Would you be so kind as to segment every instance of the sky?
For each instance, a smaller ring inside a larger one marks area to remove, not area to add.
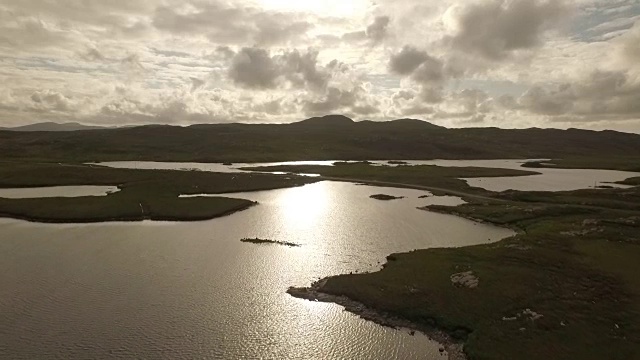
[[[177,125],[232,122],[257,123],[287,123],[325,114],[344,114],[356,120],[422,119],[446,127],[487,127],[517,128],[538,127],[609,129],[640,133],[640,0],[276,0],[19,0],[0,0],[0,128],[48,121],[110,126],[159,123]]]

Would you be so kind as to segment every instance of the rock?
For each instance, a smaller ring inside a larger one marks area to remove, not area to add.
[[[474,275],[472,271],[465,271],[467,272],[456,273],[451,275],[450,278],[454,286],[464,287],[471,288],[476,288],[479,284],[479,278]]]
[[[390,200],[401,199],[405,197],[399,197],[383,194],[374,194],[376,195],[371,195],[370,198],[380,200],[386,201]]]

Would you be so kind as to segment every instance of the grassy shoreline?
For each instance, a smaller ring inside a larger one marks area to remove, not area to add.
[[[127,215],[104,217],[74,217],[66,218],[40,217],[36,215],[26,215],[7,212],[0,212],[0,218],[5,218],[19,220],[36,223],[53,224],[86,224],[99,223],[122,222],[160,221],[173,222],[194,222],[211,220],[217,218],[228,216],[248,209],[260,203],[247,200],[245,204],[233,207],[214,212],[208,215],[192,216],[151,215],[145,215],[141,214],[138,216],[125,216]],[[242,199],[232,199],[235,200],[244,200]]]
[[[19,164],[0,163],[0,188],[97,185],[119,186],[120,191],[103,196],[86,197],[14,199],[0,198],[0,216],[36,222],[59,223],[87,223],[117,221],[140,221],[145,220],[168,221],[200,221],[228,215],[255,205],[253,201],[231,198],[223,196],[207,197],[179,198],[180,195],[207,194],[218,194],[267,190],[298,186],[315,182],[314,178],[292,177],[258,174],[229,174],[189,171],[118,169],[80,165],[23,163]]]
[[[294,289],[293,294],[303,298],[321,297],[343,303],[346,298],[380,315],[369,319],[384,324],[384,318],[389,316],[413,323],[415,328],[438,329],[464,343],[464,353],[470,359],[628,359],[640,357],[640,317],[640,281],[636,278],[637,260],[640,256],[640,212],[636,210],[617,210],[613,208],[598,208],[581,205],[588,193],[599,200],[601,190],[591,190],[562,194],[564,204],[541,202],[474,202],[456,207],[431,206],[427,209],[521,230],[517,235],[492,244],[453,249],[429,249],[390,255],[382,270],[373,273],[330,276],[306,289]],[[470,271],[480,280],[477,288],[456,287],[451,276]],[[631,189],[606,190],[604,194],[628,193]],[[640,188],[632,188],[634,194],[640,194]],[[626,201],[635,202],[634,196]]]

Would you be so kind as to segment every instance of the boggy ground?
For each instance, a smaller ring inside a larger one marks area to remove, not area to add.
[[[5,162],[0,164],[0,188],[82,185],[112,185],[120,187],[120,191],[106,196],[63,198],[9,199],[0,198],[0,216],[43,222],[64,222],[81,223],[86,222],[156,220],[191,221],[209,219],[230,214],[255,205],[253,201],[223,197],[178,198],[180,194],[219,193],[264,190],[301,185],[316,181],[310,178],[277,176],[261,174],[229,174],[189,171],[144,170],[114,169],[96,166],[49,163],[19,163]]]
[[[388,186],[396,186],[413,187],[420,186],[438,188],[443,192],[460,195],[459,192],[483,196],[492,196],[496,194],[485,189],[470,187],[462,178],[489,177],[524,176],[540,174],[536,171],[475,167],[446,167],[431,165],[422,165],[376,166],[366,162],[351,163],[337,162],[334,166],[312,165],[288,165],[261,167],[246,167],[242,170],[270,172],[305,173],[319,174],[325,178],[333,180],[341,180],[382,183]]]
[[[474,200],[470,203],[456,207],[430,206],[428,210],[449,213],[513,228],[519,231],[518,235],[493,244],[451,249],[430,249],[390,255],[382,271],[365,274],[340,275],[325,279],[315,291],[337,296],[345,296],[374,310],[411,321],[415,324],[443,330],[464,344],[464,353],[471,359],[640,359],[640,280],[638,276],[640,253],[640,187],[629,189],[591,190],[557,193],[512,193],[499,201]]]

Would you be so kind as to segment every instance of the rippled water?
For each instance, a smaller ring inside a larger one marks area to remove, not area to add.
[[[578,169],[556,169],[538,168],[534,169],[522,168],[521,165],[528,160],[407,160],[408,165],[434,165],[446,167],[464,167],[468,166],[528,170],[541,173],[538,175],[510,177],[472,178],[463,179],[470,185],[493,191],[517,190],[526,191],[565,191],[590,188],[603,185],[623,188],[628,186],[612,183],[632,177],[640,176],[640,173],[606,170]],[[226,172],[242,172],[238,168],[245,166],[305,165],[326,165],[331,166],[336,161],[296,161],[292,162],[237,164],[230,166],[218,164],[192,163],[142,162],[112,162],[100,163],[100,165],[123,168],[158,169],[179,169],[183,170],[194,169],[203,171]],[[372,161],[377,165],[399,166],[383,161]]]
[[[62,197],[73,197],[96,196],[104,196],[119,191],[119,188],[115,186],[56,186],[54,187],[44,187],[22,188],[0,188],[0,198],[10,198],[14,199],[29,198]]]
[[[78,225],[38,224],[0,218],[0,358],[144,358],[191,359],[195,358],[330,359],[441,359],[437,344],[420,335],[381,327],[344,311],[337,305],[311,302],[293,298],[285,293],[287,287],[307,285],[320,277],[359,270],[377,270],[388,254],[418,248],[464,246],[495,241],[514,234],[509,230],[476,223],[460,218],[417,210],[416,205],[461,203],[461,199],[449,197],[418,198],[423,191],[371,187],[339,182],[320,182],[302,187],[231,195],[259,201],[260,205],[224,218],[192,223],[151,222]],[[302,244],[299,248],[241,243],[243,237],[259,237]],[[378,192],[407,198],[385,202],[368,198]]]

